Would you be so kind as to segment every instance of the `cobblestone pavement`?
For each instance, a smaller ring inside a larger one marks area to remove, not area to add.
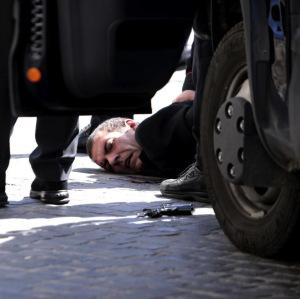
[[[28,150],[24,142],[20,142],[22,133],[11,142],[19,141],[19,145],[12,158],[7,177],[8,184],[7,189],[11,204],[8,208],[0,210],[0,298],[169,298],[300,298],[300,263],[289,263],[263,259],[239,252],[228,240],[220,229],[211,206],[194,202],[196,209],[193,216],[177,217],[165,217],[151,220],[137,217],[137,213],[144,208],[159,207],[161,203],[178,201],[160,197],[159,192],[159,178],[132,176],[121,176],[104,173],[84,155],[79,155],[75,161],[70,180],[70,192],[71,202],[65,206],[46,206],[27,197],[33,176],[28,161]],[[33,121],[28,119],[20,126],[33,128]],[[26,135],[27,142],[33,138]]]
[[[257,258],[240,252],[231,245],[220,229],[210,206],[198,203],[193,216],[167,217],[151,220],[137,217],[136,213],[145,208],[158,207],[162,203],[171,201],[159,196],[158,187],[159,179],[146,177],[109,175],[98,169],[83,155],[76,158],[70,181],[71,193],[71,202],[65,206],[47,206],[26,197],[33,177],[28,161],[27,155],[13,155],[8,175],[8,192],[11,202],[10,207],[1,210],[0,229],[0,298],[52,298],[58,296],[62,298],[300,298],[300,264],[291,264]]]

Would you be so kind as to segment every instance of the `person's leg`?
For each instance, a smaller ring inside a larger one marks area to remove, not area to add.
[[[206,17],[202,14],[197,15],[196,21],[198,26],[194,40],[193,59],[193,79],[196,89],[195,99],[193,105],[193,125],[192,129],[193,135],[197,142],[195,162],[176,179],[171,179],[163,181],[160,186],[160,190],[162,195],[176,198],[198,200],[204,202],[209,202],[206,188],[205,179],[202,170],[202,164],[200,154],[200,122],[201,106],[206,75],[212,55],[212,44],[208,34],[199,34],[200,30],[203,32],[208,32],[205,24]]]
[[[193,75],[194,81],[196,85],[196,90],[195,99],[193,107],[193,127],[192,129],[193,135],[197,142],[196,166],[197,166],[199,170],[202,170],[202,164],[200,154],[200,124],[201,106],[203,95],[205,80],[207,72],[210,62],[212,55],[212,47],[210,38],[206,40],[204,39],[195,38],[195,47],[193,59]]]
[[[6,179],[6,171],[8,167],[10,158],[10,146],[9,141],[10,137],[16,118],[12,117],[10,111],[8,94],[7,87],[7,80],[3,80],[3,74],[0,74],[0,133],[0,141],[1,145],[0,158],[0,208],[4,206],[8,203],[7,196],[5,191]],[[6,89],[4,86],[5,83]]]
[[[38,199],[46,203],[57,204],[64,204],[68,202],[67,182],[76,153],[78,133],[78,117],[68,116],[59,116],[55,117],[37,117],[36,134],[36,139],[38,146],[32,153],[30,156],[30,162],[36,177],[31,187],[30,197]]]
[[[0,142],[1,146],[0,155],[0,207],[4,206],[8,203],[7,198],[5,191],[6,177],[6,171],[9,163],[10,157],[10,150],[9,141],[11,132],[14,124],[16,120],[11,114],[9,103],[8,78],[8,59],[13,27],[12,10],[13,0],[4,0],[1,2],[0,17],[0,86]]]

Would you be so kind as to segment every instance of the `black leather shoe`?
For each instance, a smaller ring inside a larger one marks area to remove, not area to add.
[[[195,200],[200,201],[206,203],[210,203],[207,192],[204,176],[202,172],[197,168],[195,164],[191,164],[185,171],[183,171],[177,179],[171,179],[165,180],[161,183],[160,188],[162,195],[175,198],[187,200]]]
[[[37,179],[35,179],[32,184],[31,186],[30,197],[34,199],[37,199],[47,204],[61,205],[66,204],[69,202],[68,196],[69,197],[67,185],[67,181],[53,182],[44,182]]]
[[[8,206],[8,200],[7,196],[5,192],[0,192],[0,208],[4,208],[7,204]]]

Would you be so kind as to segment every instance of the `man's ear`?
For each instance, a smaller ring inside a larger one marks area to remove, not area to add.
[[[137,122],[132,119],[126,119],[126,121],[125,121],[128,126],[134,130],[137,128],[138,124]]]

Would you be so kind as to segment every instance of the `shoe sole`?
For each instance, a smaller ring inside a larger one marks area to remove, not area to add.
[[[204,192],[186,192],[181,194],[169,192],[161,191],[162,195],[168,197],[176,198],[177,199],[190,200],[197,201],[205,203],[211,203],[211,202],[208,197],[208,194]]]
[[[67,190],[49,191],[37,191],[31,190],[30,193],[30,198],[39,200],[46,204],[63,205],[69,203],[70,200],[68,199],[69,195]]]

